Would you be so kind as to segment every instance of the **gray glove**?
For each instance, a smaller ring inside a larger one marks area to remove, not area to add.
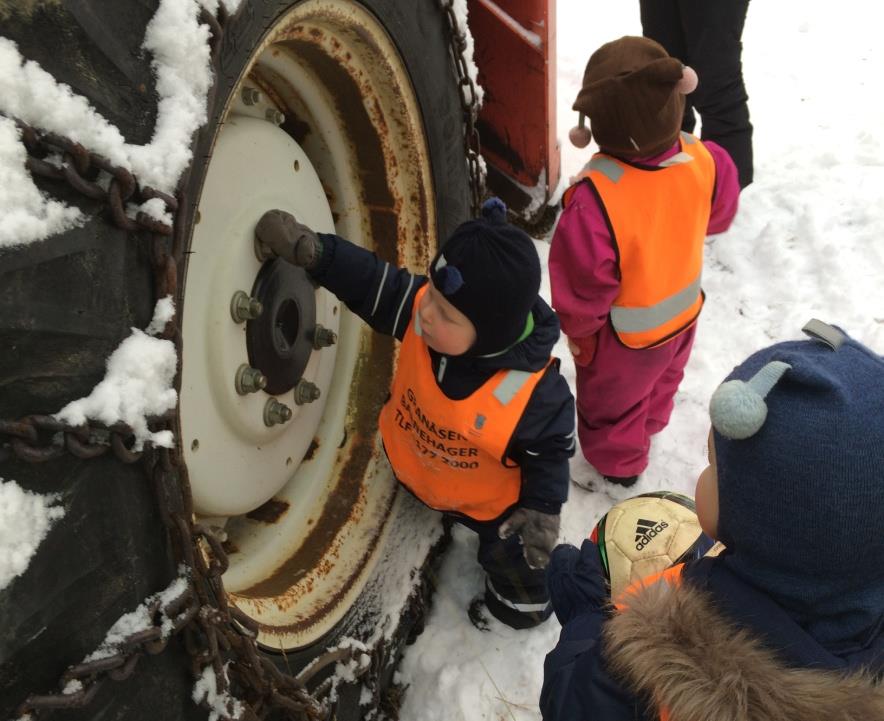
[[[322,244],[314,231],[305,225],[299,223],[293,215],[284,211],[275,209],[266,212],[255,227],[256,253],[261,260],[267,260],[277,256],[295,265],[310,270],[317,265],[322,253]]]
[[[560,527],[560,516],[526,508],[518,508],[513,513],[501,526],[498,533],[499,537],[504,539],[516,534],[521,538],[524,556],[529,567],[533,569],[541,569],[547,566],[551,551],[555,547]]]

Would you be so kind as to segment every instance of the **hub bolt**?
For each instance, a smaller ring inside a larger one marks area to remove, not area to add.
[[[243,291],[239,290],[234,293],[230,305],[231,316],[235,322],[240,323],[257,318],[263,311],[263,304],[257,299],[249,296]]]
[[[308,380],[300,379],[294,389],[294,400],[297,405],[302,405],[314,402],[320,398],[321,394],[320,388]]]
[[[260,102],[262,97],[261,93],[258,89],[251,87],[243,87],[241,94],[241,98],[243,103],[248,106],[254,105]]]
[[[269,398],[265,405],[263,419],[266,426],[270,427],[288,422],[292,416],[292,410],[285,404],[281,403],[274,398]]]
[[[272,123],[278,126],[282,124],[285,120],[285,115],[281,112],[275,108],[267,108],[265,112],[265,119]]]
[[[266,387],[267,383],[267,379],[261,371],[251,367],[246,364],[241,364],[238,369],[235,378],[235,384],[236,392],[241,395],[258,392]]]
[[[321,325],[317,325],[314,330],[313,335],[313,346],[316,350],[333,345],[337,342],[337,334],[333,331]]]

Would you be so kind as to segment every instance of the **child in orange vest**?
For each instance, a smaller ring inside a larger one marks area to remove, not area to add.
[[[719,555],[692,560],[632,585],[615,600],[618,611],[613,613],[596,545],[587,539],[579,549],[565,543],[554,550],[548,569],[549,591],[562,629],[559,643],[546,657],[540,705],[544,721],[677,721],[701,719],[837,719],[844,721],[884,719],[884,535],[881,531],[881,511],[884,506],[884,358],[832,326],[813,320],[804,327],[811,339],[783,342],[757,352],[738,365],[711,397],[708,466],[698,477],[695,504],[702,529],[726,546]]]
[[[581,89],[573,106],[580,114],[580,126],[571,131],[572,142],[583,148],[591,137],[583,122],[589,117],[592,133],[600,148],[564,195],[564,208],[552,240],[549,262],[553,304],[575,359],[579,441],[592,470],[589,478],[574,478],[578,485],[591,489],[602,479],[625,486],[632,485],[647,465],[651,436],[668,425],[674,397],[689,357],[704,296],[701,287],[704,237],[728,229],[737,209],[739,190],[735,166],[723,148],[680,132],[685,95],[697,85],[696,75],[649,38],[625,37],[602,46],[588,61]]]
[[[483,206],[483,217],[460,225],[432,260],[426,276],[400,269],[336,235],[315,233],[283,211],[268,211],[256,227],[256,237],[281,258],[305,268],[314,280],[331,291],[374,329],[402,341],[389,399],[381,412],[379,430],[392,467],[399,481],[423,502],[479,533],[478,560],[487,573],[483,603],[496,618],[517,629],[541,624],[551,614],[544,569],[557,538],[560,510],[568,491],[568,461],[575,448],[573,397],[550,352],[560,333],[555,313],[539,296],[540,262],[532,240],[521,230],[505,222],[505,205],[495,197]],[[485,622],[480,605],[474,602],[469,613],[480,628]]]

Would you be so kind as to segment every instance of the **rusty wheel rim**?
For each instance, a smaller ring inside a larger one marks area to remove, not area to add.
[[[233,389],[232,369],[243,356],[243,326],[230,318],[230,298],[261,267],[251,251],[251,229],[269,205],[290,211],[319,230],[334,231],[402,266],[425,267],[436,244],[434,193],[422,119],[404,62],[378,19],[352,1],[308,0],[278,18],[250,59],[229,98],[200,202],[186,281],[181,406],[182,440],[200,521],[224,529],[231,565],[223,578],[232,602],[260,624],[259,643],[270,649],[296,649],[314,643],[340,622],[363,590],[380,553],[397,487],[377,438],[377,416],[387,396],[396,355],[392,339],[375,335],[325,291],[316,291],[316,320],[337,332],[338,344],[315,351],[304,374],[321,389],[321,401],[302,413],[288,393],[272,397],[295,410],[292,419],[269,428],[260,421],[256,410],[271,399],[263,390],[241,396]],[[228,270],[206,269],[205,259],[221,252]],[[243,155],[251,137],[254,156],[266,159],[246,169]],[[214,414],[228,429],[220,437],[205,420]],[[240,177],[235,203],[228,191],[234,176]],[[215,337],[225,337],[230,351],[219,350]],[[265,190],[272,180],[280,193]]]

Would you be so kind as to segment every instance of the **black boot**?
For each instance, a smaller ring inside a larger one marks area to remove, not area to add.
[[[484,595],[480,595],[471,602],[468,608],[468,616],[472,624],[479,630],[485,632],[490,631],[490,620],[487,614],[488,609],[484,599]]]
[[[604,479],[610,483],[618,485],[625,487],[630,487],[634,485],[638,479],[638,475],[634,475],[626,477],[622,477],[610,476],[605,475]]]

